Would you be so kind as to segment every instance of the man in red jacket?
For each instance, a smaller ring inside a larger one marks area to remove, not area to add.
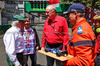
[[[67,47],[68,51],[68,54],[73,56],[75,57],[73,57],[68,60],[63,62],[64,66],[94,66],[95,62],[94,60],[96,56],[96,45],[95,40],[96,38],[94,33],[90,25],[87,23],[85,18],[84,17],[85,8],[82,4],[78,3],[76,3],[72,4],[69,8],[68,11],[64,12],[64,14],[68,14],[68,19],[70,20],[70,24],[72,24],[75,26],[72,28],[72,32],[71,37],[69,43]]]
[[[45,48],[45,44],[46,46],[46,48],[56,49],[65,50],[65,47],[68,43],[69,38],[68,27],[66,19],[64,17],[58,16],[56,14],[56,8],[52,5],[50,5],[46,7],[46,12],[47,20],[46,18],[44,28],[43,33],[42,40],[42,44],[41,48],[42,46],[41,50],[44,50]],[[50,57],[47,56],[47,66],[53,66],[54,62],[54,59]],[[64,66],[58,61],[56,61],[56,65],[59,66]]]

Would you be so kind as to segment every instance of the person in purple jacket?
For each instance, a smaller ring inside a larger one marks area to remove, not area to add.
[[[36,66],[36,50],[38,50],[40,46],[40,45],[37,33],[36,32],[35,28],[31,28],[30,25],[30,23],[29,18],[25,17],[28,21],[25,22],[24,34],[23,32],[23,34],[25,43],[24,44],[25,48],[24,53],[26,60],[24,65],[27,66],[28,66],[27,62],[28,60],[28,56],[30,56],[31,62],[31,66]]]

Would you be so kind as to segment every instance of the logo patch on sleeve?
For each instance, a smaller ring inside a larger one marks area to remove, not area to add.
[[[79,31],[76,33],[81,34],[82,34],[82,27],[80,25],[77,30]]]

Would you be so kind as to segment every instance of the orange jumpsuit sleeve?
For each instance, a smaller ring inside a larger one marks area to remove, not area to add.
[[[64,66],[90,66],[90,63],[92,59],[92,49],[91,51],[92,47],[93,46],[79,46],[75,48],[74,48],[76,52],[76,56],[70,59],[64,63]]]

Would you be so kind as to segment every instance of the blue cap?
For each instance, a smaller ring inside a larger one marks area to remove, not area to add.
[[[82,4],[78,3],[75,3],[71,5],[67,11],[63,12],[63,14],[67,14],[71,12],[72,12],[84,13],[85,12],[85,8]]]
[[[27,19],[19,15],[15,15],[14,17],[13,15],[13,21],[19,21],[19,20],[23,21],[27,21]]]

